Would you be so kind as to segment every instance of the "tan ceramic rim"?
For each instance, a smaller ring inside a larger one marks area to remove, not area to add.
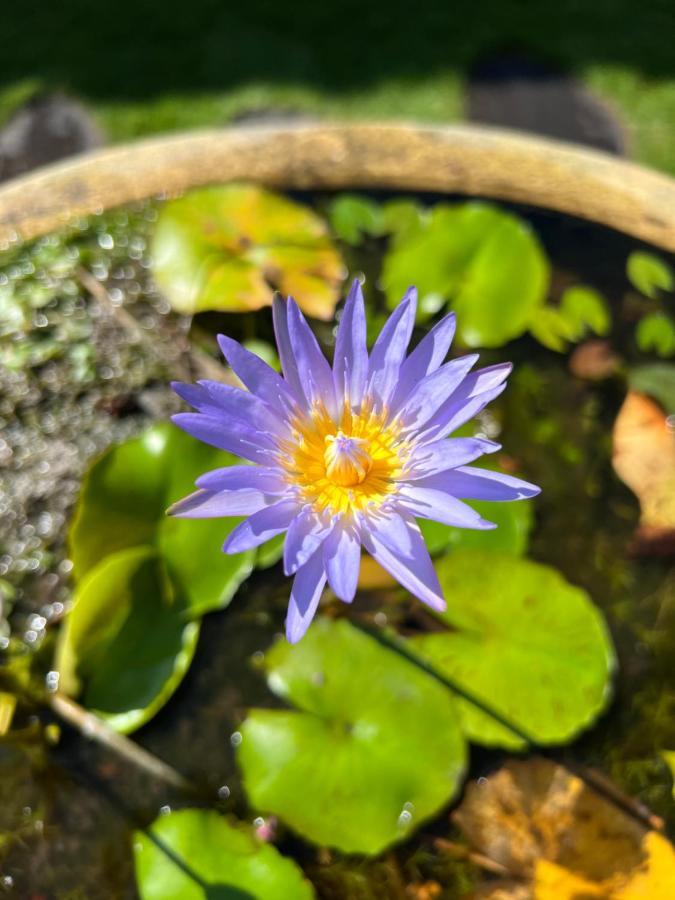
[[[675,179],[600,152],[504,130],[478,126],[427,127],[401,124],[305,124],[294,126],[245,126],[164,136],[84,154],[41,169],[0,186],[0,242],[18,236],[28,239],[53,231],[77,216],[162,194],[173,195],[199,185],[245,179],[280,188],[307,189],[379,189],[464,194],[523,203],[577,216],[618,230],[670,251],[675,251]]]

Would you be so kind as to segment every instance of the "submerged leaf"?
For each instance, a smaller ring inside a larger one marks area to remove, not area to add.
[[[157,818],[147,831],[137,831],[134,836],[134,851],[137,882],[141,900],[271,900],[275,898],[293,900],[310,900],[315,896],[311,885],[303,877],[302,872],[292,860],[283,857],[273,846],[261,842],[244,826],[234,827],[215,812],[198,809],[186,809]]]
[[[270,689],[294,705],[297,710],[253,709],[241,727],[243,739],[237,754],[249,800],[260,810],[276,814],[306,839],[348,852],[377,853],[393,842],[402,839],[454,797],[464,770],[466,751],[451,693],[428,674],[344,621],[319,620],[312,625],[300,644],[293,646],[281,641],[267,653],[266,664]]]
[[[320,319],[330,319],[339,298],[339,290],[344,274],[343,260],[333,245],[324,221],[308,208],[254,185],[231,184],[197,190],[167,204],[161,209],[152,244],[155,277],[175,310],[188,314],[205,310],[248,311],[271,305],[275,289],[295,297],[305,312]]]
[[[567,583],[555,569],[529,561],[492,553],[465,550],[450,553],[437,563],[437,573],[448,604],[447,613],[433,613],[450,630],[413,637],[408,642],[413,651],[532,740],[541,744],[563,743],[571,738],[594,719],[607,703],[614,654],[604,621],[584,591]],[[464,698],[456,699],[467,738],[482,744],[517,748],[525,745],[524,738]]]

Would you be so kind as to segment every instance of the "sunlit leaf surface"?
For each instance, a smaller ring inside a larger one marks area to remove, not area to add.
[[[356,853],[375,853],[407,835],[454,796],[463,773],[466,753],[452,694],[435,679],[343,620],[335,622],[320,618],[297,646],[279,642],[267,653],[266,664],[270,689],[294,706],[294,710],[254,709],[240,728],[243,738],[238,754],[249,799],[259,810],[276,814],[301,835],[314,842]]]
[[[455,206],[437,205],[429,216],[420,220],[416,227],[405,229],[393,243],[383,262],[382,279],[388,303],[392,308],[411,284],[415,284],[419,291],[421,316],[434,314],[445,302],[458,313],[458,337],[466,346],[500,346],[525,331],[536,309],[543,303],[548,289],[549,267],[545,254],[535,235],[524,222],[511,214],[481,203],[467,203]]]
[[[637,345],[644,352],[654,351],[658,356],[667,357],[675,355],[675,321],[669,316],[664,313],[650,313],[642,318],[638,323],[635,334]]]
[[[630,281],[640,292],[653,299],[658,296],[660,290],[672,291],[675,286],[675,276],[672,269],[668,263],[657,255],[643,251],[635,251],[628,256],[626,272]]]
[[[221,545],[240,518],[191,520],[167,517],[166,510],[169,505],[194,489],[195,478],[212,468],[242,462],[236,457],[198,442],[167,422],[150,427],[138,438],[112,448],[93,465],[84,481],[69,538],[70,555],[74,565],[74,575],[79,580],[111,552],[140,545],[153,545],[164,560],[169,575],[179,590],[189,618],[227,604],[240,584],[251,572],[255,551],[229,556],[221,553]]]
[[[315,895],[311,885],[303,878],[301,870],[292,860],[284,858],[274,847],[258,840],[243,826],[235,827],[215,812],[198,809],[186,809],[158,818],[147,831],[137,831],[134,836],[134,848],[136,875],[141,900],[281,900],[311,900]]]
[[[197,190],[166,204],[161,210],[154,236],[152,250],[155,277],[175,310],[187,314],[208,310],[236,312],[254,310],[271,305],[275,289],[295,297],[304,311],[317,318],[330,319],[339,298],[340,286],[345,274],[342,259],[333,245],[326,224],[310,209],[255,185],[231,184]]]
[[[564,743],[590,723],[605,706],[609,693],[609,679],[614,663],[613,649],[602,618],[584,591],[568,584],[556,570],[521,558],[466,550],[449,553],[437,563],[437,572],[449,607],[445,614],[434,614],[449,630],[410,638],[409,646],[429,663],[538,744]],[[459,697],[457,701],[466,735],[477,743],[517,748],[524,745],[525,740],[468,701]]]

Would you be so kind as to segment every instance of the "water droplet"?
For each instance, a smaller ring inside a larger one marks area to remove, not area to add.
[[[407,828],[412,821],[413,816],[411,811],[407,809],[403,809],[399,815],[397,822],[397,826],[400,828]]]
[[[231,744],[233,747],[237,747],[241,745],[243,738],[242,734],[236,730],[231,736],[230,739]]]
[[[218,795],[219,799],[225,800],[229,798],[231,793],[230,788],[226,785],[222,785],[218,790]]]
[[[488,779],[482,776],[477,779],[477,782],[478,786],[482,787],[486,786],[488,783]]]
[[[114,248],[114,240],[111,234],[105,233],[100,233],[97,237],[98,244],[101,248],[106,250],[110,250]]]
[[[168,805],[162,805],[159,809],[159,815],[161,816],[165,816],[170,814],[171,812],[171,807]]]

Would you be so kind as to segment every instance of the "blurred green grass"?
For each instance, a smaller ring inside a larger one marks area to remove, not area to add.
[[[252,0],[239,4],[217,0],[164,0],[121,0],[92,4],[83,0],[27,0],[22,4],[6,3],[0,13],[3,52],[0,61],[0,122],[28,96],[41,88],[66,90],[87,102],[114,142],[165,131],[223,124],[245,111],[282,107],[317,117],[337,117],[348,120],[397,118],[439,123],[462,119],[464,87],[471,66],[494,51],[513,50],[553,63],[579,77],[614,109],[626,128],[632,157],[666,171],[675,172],[675,7],[670,0],[564,0],[554,5],[521,0],[488,0],[482,4],[465,0],[420,0],[414,5],[385,0],[320,4],[304,0],[284,4],[270,0]]]

